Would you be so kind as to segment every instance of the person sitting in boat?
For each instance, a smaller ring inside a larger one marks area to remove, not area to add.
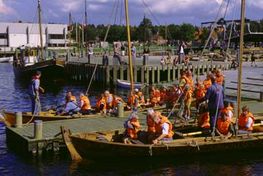
[[[198,125],[201,128],[205,130],[209,130],[210,128],[210,122],[209,122],[210,120],[208,108],[208,106],[207,102],[204,102],[200,104],[199,109]]]
[[[132,110],[137,111],[139,107],[139,98],[136,94],[135,92],[131,92],[129,96],[128,97],[127,108],[128,110]]]
[[[172,123],[168,120],[168,118],[162,115],[161,114],[160,112],[156,112],[154,115],[153,119],[155,123],[155,139],[153,140],[152,141],[153,144],[156,144],[162,141],[169,141],[173,140],[173,137],[174,133],[172,129],[173,127]]]
[[[232,120],[234,113],[234,109],[232,104],[231,106],[231,103],[227,101],[224,101],[224,107],[221,111],[220,114],[222,112],[226,112],[227,113],[227,117],[231,120]]]
[[[89,98],[82,93],[80,93],[80,109],[81,107],[80,113],[84,115],[92,113],[91,112],[91,107]]]
[[[138,107],[140,107],[144,105],[145,103],[145,99],[143,94],[140,90],[139,92],[139,89],[135,88],[134,91],[136,95],[138,98]]]
[[[161,97],[161,95],[159,90],[153,86],[151,87],[150,100],[153,107],[157,105],[158,104],[159,104]]]
[[[72,91],[68,90],[66,94],[65,100],[66,104],[69,100],[74,102],[77,103],[77,99],[76,98],[72,93]],[[70,97],[69,99],[67,98]]]
[[[140,123],[138,119],[139,119],[137,114],[134,112],[133,112],[129,115],[128,119],[124,122],[125,133],[124,134],[124,140],[123,140],[125,144],[130,144],[132,143],[131,140],[135,140],[138,139],[138,134],[137,134],[140,128]]]
[[[101,94],[101,95],[98,99],[96,103],[96,107],[97,111],[101,113],[102,114],[106,114],[107,111],[106,106],[106,100],[104,94]]]
[[[239,131],[238,132],[239,134],[248,133],[252,132],[253,128],[253,125],[255,120],[253,114],[250,112],[248,107],[247,106],[243,106],[242,108],[242,112],[238,119],[238,127]]]
[[[113,95],[111,94],[110,93],[107,89],[104,93],[104,95],[106,102],[106,109],[108,110],[112,108],[113,102],[114,98],[113,100]]]
[[[232,121],[231,122],[229,115],[228,117],[228,112],[224,110],[225,111],[221,111],[220,115],[217,120],[216,133],[222,137],[226,137],[227,138],[231,137],[234,133],[234,129]]]
[[[75,104],[75,100],[74,102],[69,95],[66,97],[66,102],[67,102],[64,109],[63,108],[62,112],[58,112],[59,115],[72,115],[77,113],[81,110],[80,109],[76,103]]]

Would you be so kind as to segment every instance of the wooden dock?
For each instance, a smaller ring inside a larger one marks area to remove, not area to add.
[[[181,64],[176,66],[170,65],[165,65],[163,66],[159,64],[145,65],[137,65],[133,67],[134,77],[134,81],[149,85],[150,84],[155,84],[172,83],[179,80],[180,75],[180,71],[189,69],[193,72],[193,76],[197,76],[205,74],[211,71],[216,68],[226,70],[230,68],[230,64],[225,62],[214,62],[212,65],[211,62],[192,62],[192,64],[187,66]],[[117,78],[118,79],[130,81],[129,74],[129,65],[109,65],[105,66],[100,64],[98,64],[93,81],[96,82],[101,83],[105,86],[116,85]],[[96,66],[96,64],[92,63],[91,64],[80,62],[75,62],[71,61],[66,64],[65,69],[71,79],[77,81],[90,81],[91,77]]]
[[[123,129],[123,124],[129,114],[125,113],[125,118],[109,117],[103,117],[101,116],[88,118],[74,119],[67,120],[53,121],[43,122],[42,139],[35,139],[34,134],[34,123],[23,125],[22,128],[6,127],[6,140],[9,148],[14,150],[19,153],[27,154],[30,153],[34,155],[41,155],[43,151],[58,151],[65,146],[60,132],[60,127],[63,126],[71,130],[72,133],[87,132],[91,132],[102,131]],[[145,126],[145,115],[139,113],[140,119],[144,119],[141,124]]]

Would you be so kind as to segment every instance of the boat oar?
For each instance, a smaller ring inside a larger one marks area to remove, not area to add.
[[[65,143],[68,150],[71,156],[71,159],[74,161],[78,161],[82,160],[82,158],[75,148],[71,141],[70,135],[71,135],[69,130],[64,128],[64,126],[59,127],[61,128],[61,132],[64,143]]]

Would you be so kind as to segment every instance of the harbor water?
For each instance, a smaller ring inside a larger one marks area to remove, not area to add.
[[[130,161],[129,158],[107,158],[107,161],[94,162],[88,161],[78,162],[80,163],[72,162],[67,152],[62,152],[45,156],[41,158],[35,158],[19,155],[13,151],[8,149],[6,144],[5,129],[4,124],[0,123],[0,176],[11,175],[24,175],[28,176],[33,175],[57,175],[55,176],[64,175],[221,175],[225,176],[230,175],[263,175],[263,153],[260,151],[247,151],[244,153],[238,153],[234,152],[227,155],[215,154],[215,155],[186,158],[152,159],[143,159],[139,158],[134,161]],[[21,111],[30,111],[31,105],[28,94],[27,83],[18,80],[14,77],[12,65],[8,64],[0,64],[0,110]],[[71,89],[77,97],[80,92],[86,91],[86,86],[76,85],[71,85],[66,82],[59,84],[51,82],[42,85],[46,90],[45,94],[41,95],[42,109],[48,109],[62,104],[66,91]],[[103,88],[96,88],[92,87],[89,93],[93,104],[95,103],[95,96],[102,92]],[[118,94],[124,95],[128,92],[122,92],[118,91]]]

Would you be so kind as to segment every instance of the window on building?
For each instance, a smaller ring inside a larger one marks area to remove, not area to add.
[[[64,35],[62,34],[49,34],[49,39],[64,39]]]
[[[0,39],[7,39],[7,34],[5,33],[0,33]]]

